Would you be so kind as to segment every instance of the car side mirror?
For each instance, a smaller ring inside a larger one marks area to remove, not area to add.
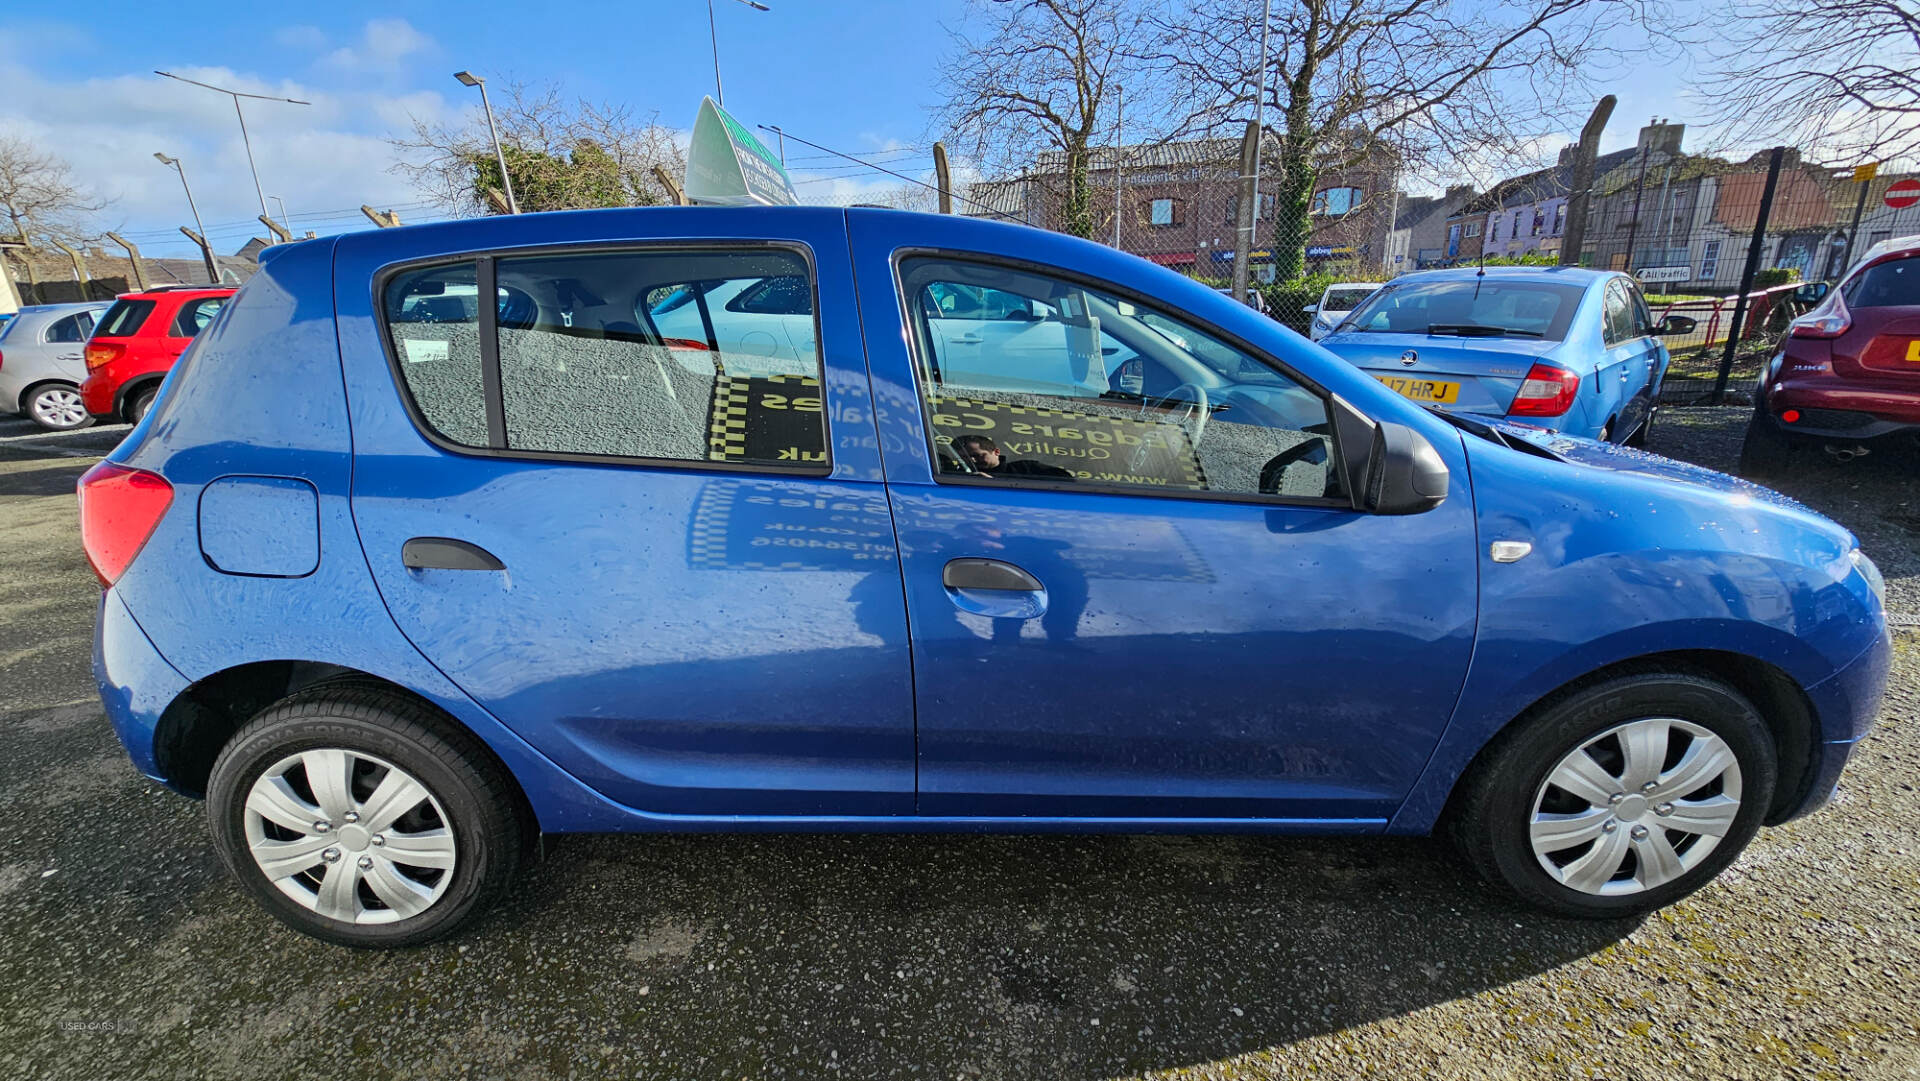
[[[1303,313],[1310,314],[1316,314],[1319,310],[1319,306],[1317,303],[1303,305],[1301,309]]]
[[[1682,335],[1691,333],[1697,328],[1697,320],[1687,316],[1667,314],[1656,327],[1654,332],[1658,335]]]
[[[1447,496],[1450,474],[1444,462],[1431,444],[1413,428],[1394,423],[1378,423],[1375,428],[1367,469],[1363,503],[1366,509],[1377,514],[1403,515],[1421,513],[1440,505]]]
[[[1795,298],[1798,302],[1809,305],[1817,304],[1825,298],[1831,290],[1831,286],[1825,282],[1813,282],[1800,286],[1795,293]]]

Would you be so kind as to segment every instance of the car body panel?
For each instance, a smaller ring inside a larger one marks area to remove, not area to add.
[[[170,371],[197,336],[178,333],[178,321],[185,306],[214,298],[224,302],[236,293],[230,286],[157,290],[122,294],[120,300],[150,300],[155,305],[133,333],[109,335],[96,331],[86,344],[120,346],[120,354],[104,365],[89,370],[80,389],[87,408],[94,416],[118,419],[133,393],[156,384]]]
[[[52,381],[78,388],[87,376],[84,358],[85,335],[78,340],[53,340],[77,325],[66,322],[80,315],[86,332],[90,332],[94,320],[111,305],[109,301],[29,306],[21,308],[14,319],[0,326],[0,412],[24,412],[25,398],[29,391]]]

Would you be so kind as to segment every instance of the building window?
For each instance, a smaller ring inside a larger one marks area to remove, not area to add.
[[[1340,187],[1321,190],[1313,196],[1312,213],[1319,216],[1342,217],[1358,208],[1364,198],[1364,190],[1356,187]]]
[[[1497,243],[1500,238],[1500,231],[1501,223],[1500,218],[1496,217],[1492,219],[1488,234],[1488,239],[1489,243]]]
[[[1565,227],[1567,211],[1567,204],[1563,202],[1555,206],[1551,233],[1556,236],[1563,235]]]
[[[1183,224],[1182,204],[1179,200],[1168,198],[1160,198],[1147,201],[1147,224],[1158,227],[1171,227]]]
[[[1703,254],[1698,278],[1709,283],[1715,279],[1717,271],[1717,261],[1721,242],[1716,240],[1706,242],[1703,249]]]
[[[1530,235],[1535,236],[1539,236],[1543,230],[1545,218],[1536,208],[1529,210],[1531,220],[1530,231]]]
[[[1465,223],[1465,230],[1464,235],[1467,237],[1478,237],[1481,233],[1481,222],[1478,220],[1472,220]]]

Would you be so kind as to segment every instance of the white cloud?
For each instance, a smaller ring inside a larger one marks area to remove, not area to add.
[[[413,54],[434,52],[438,49],[432,39],[401,18],[381,18],[371,20],[364,26],[359,43],[337,49],[322,59],[323,66],[344,71],[375,72],[396,72]]]

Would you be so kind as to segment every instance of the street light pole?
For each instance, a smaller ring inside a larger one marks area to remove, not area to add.
[[[504,187],[509,213],[517,215],[519,211],[510,176],[508,172],[487,93],[484,78],[474,75],[467,71],[459,71],[453,76],[464,85],[479,88],[490,135]]]
[[[311,105],[306,101],[240,92],[215,86],[162,71],[156,70],[156,74],[175,80],[229,95],[233,101],[239,123],[245,149],[256,190],[262,216],[269,215],[263,190],[251,150],[250,141],[240,104],[241,97],[303,105]]]
[[[724,108],[724,97],[717,45],[717,31],[712,0],[707,0],[707,12],[709,17],[710,39],[713,61],[716,89],[716,103]],[[767,5],[756,0],[736,0],[740,3],[759,11],[765,12],[770,10]]]
[[[202,222],[180,159],[169,156],[161,152],[155,152],[154,157],[165,166],[172,167],[179,174],[199,236],[208,243],[202,244],[202,254],[209,276],[209,284],[218,284],[220,280],[219,272],[213,260],[205,228]]]

